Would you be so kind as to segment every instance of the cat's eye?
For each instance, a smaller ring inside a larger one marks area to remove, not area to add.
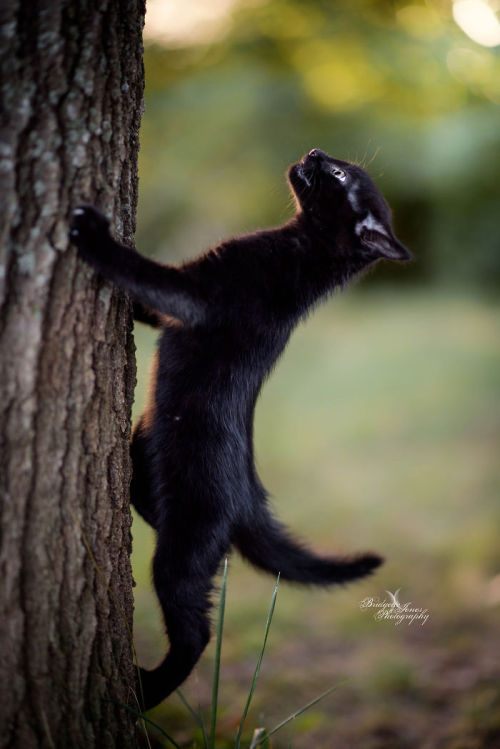
[[[345,181],[346,177],[346,173],[341,169],[333,166],[332,170],[332,174],[338,179],[342,182]]]

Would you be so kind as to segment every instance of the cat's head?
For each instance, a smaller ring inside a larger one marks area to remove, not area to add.
[[[402,261],[411,259],[411,254],[396,238],[393,232],[389,207],[369,175],[361,168],[355,164],[332,158],[319,149],[313,149],[299,162],[290,166],[288,178],[299,206],[306,217],[322,232],[327,236],[329,231],[336,237],[342,237],[350,252],[358,252],[368,262],[384,257],[393,260]]]

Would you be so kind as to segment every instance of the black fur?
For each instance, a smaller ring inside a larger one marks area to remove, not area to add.
[[[74,212],[70,236],[84,258],[106,278],[131,295],[137,318],[162,328],[150,403],[134,430],[131,448],[133,463],[131,499],[138,512],[157,530],[157,545],[153,563],[154,584],[161,604],[170,642],[170,652],[155,670],[141,672],[145,708],[150,708],[168,696],[189,675],[209,640],[210,591],[221,560],[233,544],[254,565],[286,580],[323,585],[346,582],[368,574],[381,564],[382,558],[371,553],[347,558],[321,558],[297,543],[269,512],[266,495],[255,470],[253,451],[253,413],[261,385],[284,348],[294,327],[315,303],[380,258],[407,260],[411,255],[393,236],[389,208],[369,176],[360,167],[331,158],[316,148],[289,170],[289,180],[297,201],[296,217],[282,227],[228,240],[201,257],[178,268],[156,264],[114,241],[108,230],[108,221],[92,207],[83,206]]]

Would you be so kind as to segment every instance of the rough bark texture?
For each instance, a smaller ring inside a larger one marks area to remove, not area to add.
[[[139,0],[6,0],[0,8],[1,99],[0,160],[0,487],[1,491],[0,604],[1,620],[0,747],[133,747],[133,719],[108,699],[132,704],[133,670],[130,637],[132,610],[128,492],[130,473],[128,444],[135,369],[128,302],[99,279],[80,261],[66,239],[70,212],[80,202],[92,202],[113,217],[117,233],[130,242],[134,229],[137,189],[136,167],[143,86],[142,47],[143,3]]]

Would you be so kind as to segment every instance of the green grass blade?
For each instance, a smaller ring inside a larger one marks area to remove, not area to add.
[[[177,749],[181,749],[180,745],[159,725],[153,721],[145,715],[126,705],[117,701],[113,700],[108,700],[124,709],[139,718],[143,721],[148,723],[153,726]]]
[[[182,702],[194,719],[197,724],[201,727],[202,720],[197,712],[193,708],[189,703],[180,689],[176,689],[176,693]]]
[[[212,694],[211,719],[210,740],[209,745],[210,749],[215,749],[215,731],[217,710],[219,679],[221,652],[222,638],[225,604],[227,581],[227,557],[224,564],[224,568],[220,598],[217,631],[216,649],[213,681]]]
[[[274,611],[277,595],[280,577],[280,575],[278,574],[274,590],[271,601],[266,624],[263,642],[255,670],[250,690],[242,716],[235,744],[235,749],[240,749],[241,737],[244,723],[246,719],[247,715],[256,686],[267,641],[269,631]]]
[[[200,703],[198,706],[199,716],[199,720],[202,731],[204,745],[204,749],[209,749],[209,744],[206,729],[205,723]]]
[[[198,712],[195,711],[179,688],[175,691],[179,697],[184,705],[190,713],[201,730],[203,735],[204,749],[209,749],[208,739],[207,736],[205,723],[202,712],[200,703],[198,706]]]
[[[51,734],[50,729],[45,711],[42,708],[41,714],[43,730],[44,730],[45,737],[50,748],[51,749],[56,749],[56,747]]]
[[[258,739],[256,745],[259,746],[267,740],[274,734],[290,722],[295,719],[320,701],[339,688],[340,685],[335,685],[327,690],[297,711],[293,713],[267,733],[266,733]]]

